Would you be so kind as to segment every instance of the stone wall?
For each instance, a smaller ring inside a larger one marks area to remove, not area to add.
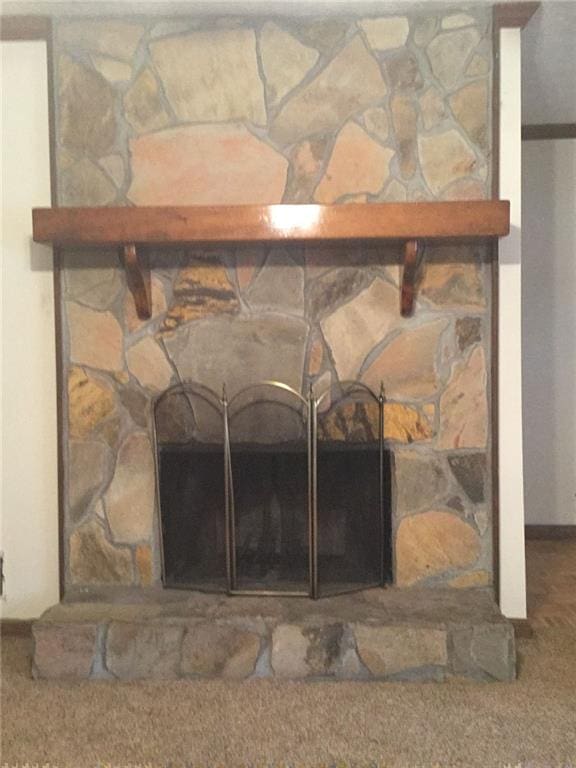
[[[66,251],[62,273],[62,318],[66,395],[66,584],[71,587],[105,584],[151,585],[159,580],[158,546],[155,537],[154,476],[149,405],[153,395],[188,377],[219,390],[224,379],[231,391],[250,380],[279,379],[305,391],[311,381],[320,389],[353,377],[387,390],[386,435],[395,457],[394,502],[395,576],[397,584],[472,586],[491,583],[491,493],[489,477],[489,370],[490,281],[486,246],[430,246],[413,318],[399,315],[399,251],[396,245],[231,246],[152,252],[153,317],[147,322],[139,321],[115,252]],[[490,109],[492,59],[488,10],[452,11],[446,15],[339,19],[152,19],[95,21],[59,20],[55,28],[58,201],[60,205],[126,205],[308,202],[339,203],[487,198],[490,180]]]

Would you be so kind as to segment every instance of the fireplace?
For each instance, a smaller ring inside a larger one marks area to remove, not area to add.
[[[392,568],[389,452],[384,449],[384,394],[377,395],[360,382],[345,384],[337,400],[330,389],[317,396],[311,389],[307,399],[282,382],[268,382],[245,387],[228,402],[224,385],[221,399],[211,390],[198,384],[176,385],[156,399],[154,413],[159,524],[162,553],[162,577],[165,587],[225,591],[232,595],[262,594],[318,597],[385,585],[391,578]],[[353,428],[346,439],[331,438],[330,423],[347,418]]]

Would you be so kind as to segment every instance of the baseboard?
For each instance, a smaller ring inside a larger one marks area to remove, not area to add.
[[[31,629],[33,621],[32,619],[28,620],[12,619],[0,619],[0,635],[3,637],[27,637],[31,636]]]
[[[525,538],[528,540],[535,540],[539,539],[548,540],[552,540],[571,539],[576,538],[576,525],[525,525]]]
[[[530,619],[512,619],[511,622],[514,628],[515,635],[516,639],[532,639],[534,635],[534,632],[529,620]]]

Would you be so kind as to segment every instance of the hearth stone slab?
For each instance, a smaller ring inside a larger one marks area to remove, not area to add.
[[[37,678],[177,679],[275,677],[285,679],[440,680],[461,677],[482,681],[515,679],[516,667],[513,625],[501,615],[488,589],[377,589],[313,601],[306,598],[235,597],[162,589],[103,588],[67,594],[66,600],[48,610],[33,626],[35,644],[32,673]]]

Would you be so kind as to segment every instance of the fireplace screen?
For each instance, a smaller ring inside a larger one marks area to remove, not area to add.
[[[376,395],[362,383],[352,383],[316,397],[311,391],[306,399],[287,385],[276,382],[264,382],[243,389],[229,400],[195,383],[174,386],[154,402],[158,502],[163,582],[166,587],[226,592],[230,594],[276,594],[317,597],[385,584],[391,575],[390,517],[390,463],[383,439],[384,395]]]

